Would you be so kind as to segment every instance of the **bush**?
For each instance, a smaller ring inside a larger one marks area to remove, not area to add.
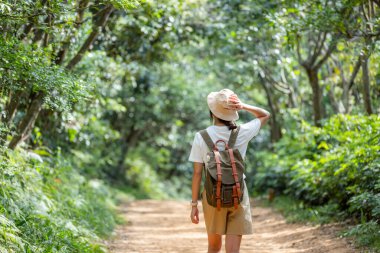
[[[274,188],[279,193],[291,196],[312,207],[336,204],[339,210],[344,212],[346,218],[351,218],[358,223],[364,217],[366,221],[379,224],[380,218],[380,132],[380,116],[360,116],[336,115],[325,122],[322,128],[312,126],[306,122],[298,119],[298,126],[287,132],[281,140],[275,144],[273,154],[265,151],[258,154],[262,163],[256,176],[257,191],[264,192],[269,188]]]
[[[358,244],[358,245],[362,246],[371,245],[376,249],[380,249],[380,225],[378,224],[374,221],[370,221],[368,222],[364,222],[355,226],[352,228],[344,232],[342,235],[345,236],[355,237]],[[375,251],[378,252],[380,251]]]
[[[144,161],[141,157],[135,156],[137,157],[129,158],[126,161],[128,168],[126,172],[126,178],[129,187],[132,187],[127,191],[132,191],[135,196],[142,198],[162,199],[168,197],[165,189],[167,186],[161,181],[156,172],[152,169],[150,165]]]
[[[106,252],[103,246],[98,243],[100,237],[110,233],[115,225],[115,215],[112,209],[111,194],[110,189],[99,180],[88,180],[77,172],[59,153],[55,156],[48,156],[42,157],[33,152],[28,152],[21,149],[14,151],[6,149],[0,157],[0,182],[1,186],[0,199],[1,203],[0,210],[0,228],[2,232],[0,239],[0,252]]]

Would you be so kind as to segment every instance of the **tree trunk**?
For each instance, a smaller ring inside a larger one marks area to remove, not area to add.
[[[333,110],[334,114],[343,113],[346,111],[345,107],[343,104],[342,99],[343,101],[345,99],[345,95],[348,96],[348,87],[344,71],[339,61],[334,57],[332,57],[334,64],[333,66],[339,69],[341,79],[341,83],[343,91],[343,93],[341,97],[342,100],[341,100],[336,98],[335,89],[335,83],[331,81],[329,89],[327,90],[327,94],[330,101],[331,106]],[[329,64],[324,65],[328,74],[329,75],[333,75],[333,70]]]
[[[123,181],[125,178],[125,173],[126,169],[124,164],[125,158],[126,158],[131,147],[135,147],[137,143],[138,139],[138,138],[142,132],[141,130],[134,130],[134,127],[131,127],[129,133],[120,140],[122,140],[121,147],[121,152],[117,166],[117,167],[114,174],[114,179]]]
[[[86,9],[88,5],[90,0],[80,0],[78,4],[77,17],[75,28],[79,28],[80,25],[84,18],[85,9]]]
[[[278,121],[277,114],[277,109],[273,102],[273,100],[271,96],[271,93],[267,85],[266,80],[260,76],[260,73],[259,76],[260,82],[263,87],[266,94],[268,105],[270,109],[271,113],[271,119],[269,123],[271,127],[271,142],[274,143],[278,141],[282,136],[281,130],[281,126]]]
[[[312,99],[313,104],[314,124],[317,126],[321,126],[321,122],[320,122],[324,115],[324,108],[322,104],[322,94],[321,89],[319,85],[318,72],[322,66],[329,58],[336,48],[337,43],[338,39],[337,35],[333,36],[325,52],[323,52],[325,47],[327,35],[327,33],[325,32],[320,33],[313,48],[308,48],[307,51],[309,52],[313,51],[313,54],[309,54],[306,60],[302,59],[300,48],[299,39],[297,39],[297,51],[298,61],[300,64],[306,71],[312,91],[313,98]]]
[[[70,70],[74,68],[78,62],[82,59],[84,55],[90,47],[97,37],[99,33],[101,28],[105,25],[109,17],[113,10],[114,9],[112,5],[108,5],[104,7],[104,8],[99,15],[101,16],[97,19],[97,20],[93,26],[92,32],[90,34],[78,52],[71,60],[66,67],[66,68]]]
[[[342,83],[343,87],[342,98],[344,109],[344,113],[349,114],[351,110],[349,100],[349,86],[347,82],[344,82]]]
[[[310,85],[311,85],[313,97],[312,100],[313,104],[314,120],[314,124],[317,126],[321,126],[321,122],[320,122],[323,117],[323,110],[321,100],[322,99],[321,94],[321,90],[319,84],[318,74],[318,70],[308,68],[306,70],[308,77]]]
[[[62,47],[60,51],[58,53],[56,58],[55,59],[55,64],[59,65],[63,65],[62,64],[67,54],[67,52],[69,48],[71,43],[70,44],[70,39],[72,38],[70,38],[68,39],[62,43]]]
[[[43,38],[44,34],[44,30],[42,29],[38,29],[35,31],[35,35],[33,39],[33,43],[37,43]],[[48,23],[50,19],[49,17],[51,15],[47,15],[49,16],[45,18],[44,20],[44,24]]]
[[[362,63],[361,61],[362,67],[362,74],[363,92],[363,96],[365,108],[367,113],[369,114],[373,114],[373,111],[371,103],[370,88],[370,82],[369,71],[368,62],[369,58],[367,54],[364,54],[362,57]]]
[[[44,94],[41,92],[38,93],[34,95],[36,95],[35,99],[32,100],[30,104],[26,114],[23,118],[21,122],[19,124],[17,129],[17,133],[12,139],[8,146],[10,149],[14,149],[18,144],[28,138],[28,136],[30,133],[32,129],[40,111],[42,107]]]
[[[17,134],[14,136],[9,145],[9,148],[13,149],[21,142],[28,138],[28,136],[33,127],[36,120],[40,111],[41,111],[45,94],[42,92],[38,92],[36,96],[33,98],[31,103],[24,117],[20,123],[17,130]],[[113,10],[113,5],[108,5],[99,13],[99,17],[94,18],[95,22],[93,30],[75,57],[71,60],[67,66],[67,69],[71,69],[82,59],[84,54],[89,48],[96,38],[99,32],[99,29],[105,25],[107,21],[109,16]],[[42,38],[43,33],[41,34],[37,30],[34,40],[35,43]],[[47,17],[45,22],[49,21]]]
[[[340,106],[339,102],[336,100],[334,91],[335,85],[331,84],[330,87],[330,89],[328,91],[328,96],[332,107],[335,114],[341,113],[342,112]]]
[[[295,108],[297,107],[297,103],[296,96],[294,89],[289,85],[289,89],[290,91],[288,95],[288,107],[291,108]]]
[[[2,32],[3,35],[3,39],[7,39],[7,35],[10,28],[9,29],[9,24],[5,24],[7,25],[4,25],[4,27],[1,32]]]
[[[33,24],[33,19],[29,19],[29,23],[25,25],[23,32],[20,36],[20,40],[22,40],[27,37],[28,33],[29,34],[33,27],[34,23]]]
[[[21,97],[22,93],[21,91],[17,91],[13,93],[11,91],[9,94],[9,101],[6,106],[5,109],[5,115],[3,115],[2,121],[8,126],[13,119],[17,110],[20,100],[20,95]]]

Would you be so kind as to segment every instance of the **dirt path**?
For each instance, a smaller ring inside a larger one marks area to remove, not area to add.
[[[200,224],[195,225],[190,222],[189,215],[189,206],[188,202],[170,201],[141,200],[122,205],[120,210],[128,222],[125,226],[119,227],[116,231],[116,237],[111,241],[107,243],[111,253],[135,253],[139,252],[154,253],[203,253],[207,252],[207,238],[202,213]],[[249,236],[243,236],[241,248],[241,253],[294,253],[299,252],[322,253],[354,253],[355,251],[345,240],[335,237],[338,228],[332,225],[324,226],[308,226],[296,224],[287,224],[282,216],[274,212],[269,208],[257,207],[252,203],[253,208],[254,234]]]

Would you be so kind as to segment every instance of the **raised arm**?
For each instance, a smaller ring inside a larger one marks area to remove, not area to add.
[[[270,113],[264,109],[250,105],[242,103],[242,110],[245,110],[249,112],[258,118],[261,122],[261,126],[265,125],[269,119],[270,117]]]
[[[265,125],[268,120],[270,117],[270,113],[264,109],[251,105],[246,104],[241,102],[239,98],[238,98],[236,94],[234,94],[229,97],[229,106],[231,109],[240,110],[244,110],[249,112],[259,119],[261,122],[261,126]]]

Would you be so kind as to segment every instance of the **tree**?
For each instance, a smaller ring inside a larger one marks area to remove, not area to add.
[[[88,0],[79,1],[76,7],[72,9],[70,3],[60,4],[60,1],[37,1],[31,6],[25,5],[17,15],[5,15],[6,18],[2,24],[7,27],[6,31],[10,31],[12,25],[15,31],[22,30],[19,37],[28,43],[42,51],[46,51],[45,60],[46,67],[50,67],[50,62],[54,63],[59,66],[63,64],[65,56],[70,49],[70,42],[72,38],[71,35],[62,42],[58,34],[56,37],[51,36],[54,29],[62,29],[62,24],[69,25],[69,30],[74,30],[79,29],[84,20],[85,11],[91,6],[91,10],[92,30],[84,41],[81,47],[68,63],[66,67],[67,71],[72,70],[80,61],[93,44],[101,31],[105,26],[110,15],[115,8],[127,9],[132,7],[138,2],[129,0],[117,1],[95,1],[90,4]],[[46,101],[54,97],[55,91],[61,87],[47,89],[37,84],[31,90],[21,89],[6,88],[11,95],[16,93],[16,96],[10,96],[3,119],[7,126],[11,122],[20,102],[20,97],[25,97],[28,104],[24,116],[18,124],[13,137],[9,144],[9,148],[13,149],[21,142],[27,139],[31,132],[41,110]],[[58,41],[63,43],[62,48],[56,55],[52,49]],[[76,22],[72,22],[65,20],[65,14],[76,18]],[[44,9],[40,12],[36,12],[34,8],[39,6]],[[25,84],[31,80],[19,80]],[[14,17],[20,20],[17,22],[13,22]],[[15,4],[9,8],[18,7]],[[29,21],[23,25],[23,20]],[[25,92],[30,95],[20,94]],[[30,31],[34,32],[30,37]],[[5,36],[11,36],[8,32]],[[72,49],[76,45],[71,45]],[[53,64],[52,68],[55,68]]]

